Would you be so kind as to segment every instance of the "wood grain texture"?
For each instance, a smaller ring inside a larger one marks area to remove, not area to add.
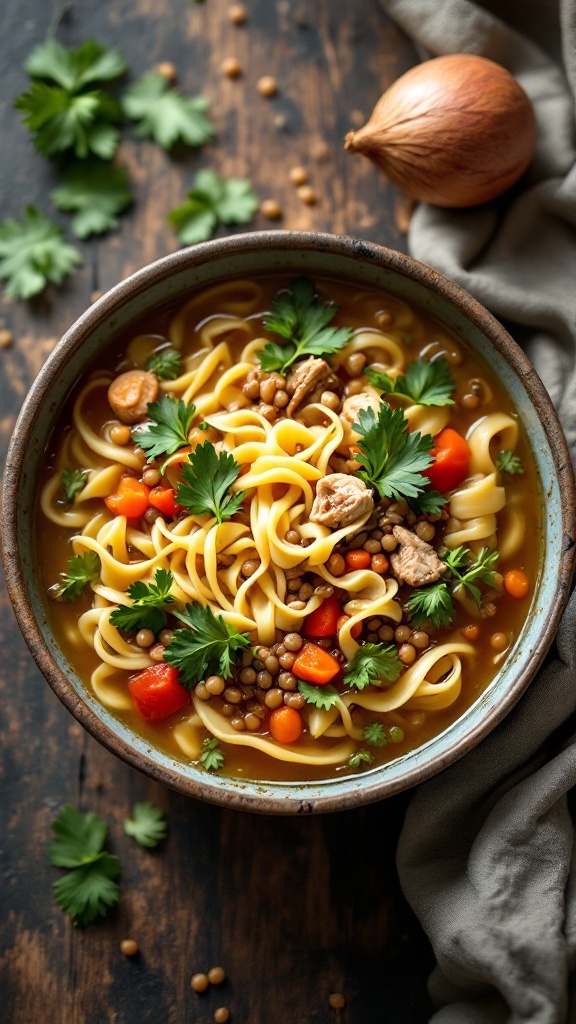
[[[58,702],[32,663],[2,590],[0,608],[3,643],[0,676],[2,715],[0,782],[0,964],[1,1020],[15,1024],[137,1024],[208,1024],[217,1006],[228,1005],[235,1024],[377,1024],[422,1024],[430,1011],[424,983],[432,962],[428,944],[400,894],[393,855],[407,796],[357,811],[306,820],[266,818],[217,809],[167,791],[125,766],[87,736]],[[285,213],[279,226],[353,233],[402,249],[405,241],[396,224],[396,196],[371,164],[343,153],[342,136],[367,117],[381,90],[414,61],[410,45],[372,0],[245,1],[250,17],[241,28],[230,24],[227,0],[102,0],[97,4],[79,0],[62,18],[62,8],[37,0],[4,0],[0,14],[0,122],[3,138],[0,217],[17,216],[29,201],[65,224],[50,206],[48,192],[56,183],[56,171],[33,150],[11,103],[28,82],[21,68],[28,53],[60,19],[57,38],[71,46],[90,36],[122,50],[134,78],[162,59],[174,62],[183,91],[209,95],[218,139],[198,153],[170,156],[126,131],[119,156],[134,180],[135,204],[116,234],[81,245],[84,264],[67,285],[31,304],[0,302],[0,326],[14,331],[14,346],[0,351],[0,441],[3,453],[25,392],[58,337],[90,303],[92,292],[106,289],[136,269],[178,247],[165,213],[182,199],[196,168],[209,165],[226,175],[249,176],[260,198],[277,198]],[[54,905],[51,887],[58,874],[45,857],[51,822],[66,801],[104,816],[110,824],[109,847],[123,862],[122,901],[106,920],[78,931]],[[123,833],[122,822],[136,800],[149,799],[166,809],[170,837],[156,851],[144,851]],[[191,973],[218,964],[227,970],[226,984],[199,997],[190,988]],[[288,179],[288,170],[297,163],[306,166],[318,203],[305,207]],[[263,73],[278,78],[278,94],[270,100],[259,96],[255,84]],[[243,75],[234,82],[221,75],[221,60],[232,55],[241,62]],[[137,939],[142,953],[131,961],[119,954],[119,942],[127,935]],[[336,1014],[327,1003],[333,990],[346,993],[346,1008]],[[252,227],[271,226],[259,214]]]

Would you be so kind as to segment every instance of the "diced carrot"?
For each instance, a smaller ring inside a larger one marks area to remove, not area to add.
[[[362,625],[360,621],[352,627],[351,631],[351,635],[353,639],[357,639],[361,635],[362,631]],[[336,632],[338,634],[345,624],[350,618],[350,616],[346,614],[342,614],[339,618],[337,623]]]
[[[305,643],[298,654],[297,658],[292,667],[293,674],[300,679],[320,685],[324,685],[331,681],[338,672],[340,668],[339,662],[327,651],[313,643]]]
[[[175,490],[171,487],[157,486],[151,489],[149,496],[149,501],[150,505],[171,518],[174,518],[182,510],[182,506],[178,505],[175,500]]]
[[[161,661],[129,677],[128,686],[138,712],[147,721],[159,721],[165,719],[190,703],[191,699],[189,691],[178,682],[179,674],[177,668]]]
[[[433,488],[444,494],[453,489],[463,482],[467,475],[471,455],[471,451],[466,441],[457,431],[448,427],[443,430],[435,437],[433,451],[434,461],[424,472],[429,479]]]
[[[111,512],[117,515],[122,515],[128,518],[137,518],[143,515],[149,507],[150,503],[149,499],[150,489],[135,477],[125,476],[121,478],[116,492],[105,498],[105,503]]]
[[[304,621],[303,631],[306,636],[322,638],[336,635],[337,629],[337,622],[342,613],[341,607],[336,598],[331,597],[326,599],[313,611],[308,615]]]
[[[345,558],[346,565],[349,571],[369,568],[371,561],[371,554],[363,549],[355,549],[346,553]]]
[[[301,716],[297,710],[288,706],[283,706],[271,712],[269,724],[270,732],[274,739],[281,743],[286,744],[293,743],[299,739],[303,730],[303,724]]]
[[[511,596],[517,599],[521,599],[525,597],[528,592],[529,586],[529,580],[525,573],[521,570],[517,569],[513,569],[506,573],[504,577],[504,586],[507,593]]]

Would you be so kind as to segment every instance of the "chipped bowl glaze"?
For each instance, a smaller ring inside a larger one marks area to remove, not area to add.
[[[63,703],[91,734],[116,755],[153,778],[184,793],[216,804],[264,813],[305,813],[345,809],[386,797],[421,782],[458,759],[482,739],[514,706],[535,674],[552,641],[569,592],[574,562],[575,508],[574,479],[565,439],[548,395],[528,359],[503,328],[475,299],[438,273],[400,253],[350,237],[296,232],[268,231],[215,240],[172,254],[135,273],[99,299],[61,339],[37,378],[25,402],[12,437],[7,462],[3,500],[3,550],[8,588],[21,630],[42,673]],[[434,739],[390,763],[351,777],[305,783],[253,782],[216,776],[179,762],[153,747],[99,705],[68,663],[47,624],[35,570],[33,545],[35,484],[48,442],[66,397],[112,335],[157,306],[181,300],[194,288],[261,271],[283,271],[344,277],[355,283],[382,288],[421,308],[483,358],[491,366],[511,396],[525,428],[538,469],[543,505],[543,540],[539,581],[524,627],[500,673],[461,718]]]

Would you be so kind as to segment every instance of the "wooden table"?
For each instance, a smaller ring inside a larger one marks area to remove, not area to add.
[[[336,1021],[345,1024],[422,1024],[430,1010],[424,982],[433,962],[428,944],[400,893],[394,865],[395,846],[408,797],[397,798],[366,809],[305,820],[259,817],[200,804],[164,789],[128,768],[91,739],[61,705],[35,668],[3,594],[0,687],[3,696],[0,857],[2,958],[0,976],[0,1018],[13,1024],[188,1024],[209,1024],[217,1006],[229,1006],[235,1024],[307,1024]],[[183,91],[209,95],[218,133],[216,143],[177,159],[126,132],[119,157],[133,176],[136,202],[117,233],[81,246],[85,263],[66,286],[31,304],[0,302],[0,326],[14,331],[14,345],[0,352],[0,429],[5,447],[24,394],[57,339],[89,304],[94,291],[103,291],[138,268],[178,247],[164,217],[182,198],[196,168],[207,165],[229,176],[248,176],[260,198],[276,198],[284,209],[282,227],[352,233],[401,249],[406,246],[397,196],[368,162],[343,152],[343,134],[364,122],[381,90],[414,61],[413,48],[373,0],[246,0],[250,20],[240,28],[229,21],[227,0],[102,0],[61,9],[40,0],[2,0],[0,45],[2,166],[0,178],[0,218],[20,216],[25,203],[33,202],[55,218],[47,193],[57,183],[54,169],[33,149],[10,100],[28,85],[21,67],[29,52],[59,22],[58,39],[73,46],[91,36],[122,51],[135,78],[159,61],[173,62]],[[80,931],[54,904],[50,886],[59,875],[46,858],[51,822],[66,801],[108,819],[111,849],[123,862],[121,904],[108,918]],[[169,821],[169,838],[155,852],[142,849],[122,833],[122,823],[135,801],[148,799],[164,807]],[[226,968],[228,982],[201,997],[191,990],[190,976],[217,964]],[[306,166],[318,203],[304,206],[288,179],[288,170],[297,163]],[[256,81],[264,74],[276,76],[279,94],[268,100],[257,94]],[[237,57],[244,73],[234,82],[222,74],[221,63],[226,57]],[[142,953],[132,960],[121,956],[118,943],[127,936],[137,939]],[[327,1003],[330,992],[344,992],[347,1008],[336,1013]],[[258,214],[252,227],[271,226]]]

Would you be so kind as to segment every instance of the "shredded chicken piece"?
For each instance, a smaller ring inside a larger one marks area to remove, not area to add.
[[[315,496],[310,515],[310,520],[332,528],[347,526],[363,516],[372,512],[374,507],[374,503],[371,491],[363,481],[347,474],[336,473],[327,475],[318,482]]]
[[[419,587],[437,581],[447,567],[439,558],[434,548],[411,531],[397,524],[392,531],[393,535],[400,544],[399,549],[390,555],[390,561],[393,574],[400,583],[405,582],[412,587]]]
[[[350,446],[356,443],[360,436],[352,428],[352,424],[357,421],[359,413],[363,409],[372,408],[377,416],[381,405],[381,401],[375,391],[364,391],[356,395],[350,396],[344,400],[340,414],[340,418],[344,431],[343,438],[339,450],[348,453]]]
[[[144,370],[134,369],[123,373],[113,380],[108,389],[108,402],[117,418],[128,425],[143,421],[147,415],[147,405],[157,399],[159,391],[158,379],[155,374]]]
[[[288,416],[292,416],[297,408],[301,405],[305,398],[314,391],[330,377],[331,373],[330,367],[324,360],[311,356],[307,360],[297,363],[288,377],[286,388],[288,394],[292,396],[286,410]]]

